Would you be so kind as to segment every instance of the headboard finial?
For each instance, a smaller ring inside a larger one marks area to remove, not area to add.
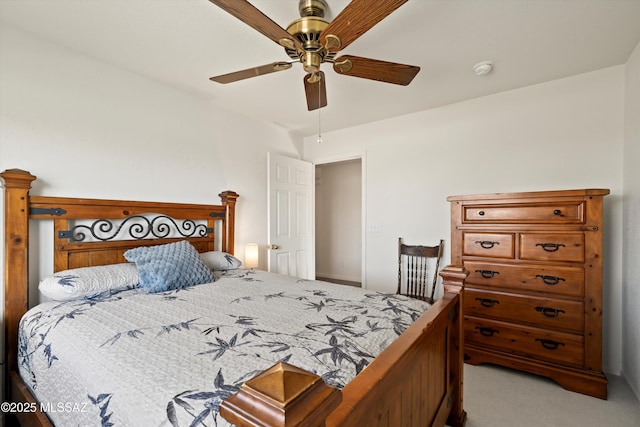
[[[4,181],[4,188],[22,188],[31,189],[31,182],[35,180],[36,176],[33,175],[27,171],[19,169],[7,169],[0,174]]]
[[[240,196],[236,192],[227,190],[228,191],[220,192],[219,196],[224,204],[231,203],[235,203],[236,199]]]

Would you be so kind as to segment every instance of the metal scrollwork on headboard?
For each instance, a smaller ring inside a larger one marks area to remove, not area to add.
[[[113,233],[115,226],[111,220],[103,219],[95,220],[91,225],[76,225],[70,230],[63,230],[58,232],[58,237],[68,239],[72,242],[83,242],[89,235],[95,239],[101,241],[108,241],[113,240],[122,233],[127,233],[130,238],[134,240],[142,240],[148,238],[163,238],[170,237],[171,234],[178,234],[182,237],[204,237],[213,232],[213,229],[204,224],[198,224],[193,220],[184,220],[180,222],[166,215],[158,215],[151,218],[141,215],[133,215],[125,218]]]

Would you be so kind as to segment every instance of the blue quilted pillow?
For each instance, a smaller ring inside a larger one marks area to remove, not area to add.
[[[214,277],[212,273],[202,261],[196,249],[187,241],[182,241],[163,245],[133,248],[123,253],[127,260],[136,264],[140,280],[140,288],[149,293],[161,292],[214,281]]]

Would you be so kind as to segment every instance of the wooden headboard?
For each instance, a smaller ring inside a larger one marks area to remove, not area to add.
[[[36,177],[27,171],[12,169],[0,173],[0,177],[4,180],[5,258],[5,305],[4,309],[5,345],[5,362],[9,372],[17,369],[17,342],[19,321],[28,309],[28,278],[29,220],[52,220],[54,231],[54,271],[83,267],[126,262],[123,255],[125,251],[131,248],[169,243],[181,240],[188,240],[201,252],[219,249],[233,254],[234,248],[235,206],[238,194],[232,191],[220,193],[221,205],[210,205],[129,201],[29,196],[29,190]]]

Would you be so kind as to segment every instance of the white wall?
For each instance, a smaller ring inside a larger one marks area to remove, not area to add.
[[[622,323],[623,327],[623,374],[636,394],[640,399],[640,309],[640,263],[640,202],[640,152],[640,42],[628,60],[626,66],[624,168],[624,185],[623,198],[624,202],[623,225],[623,263],[624,267],[623,276],[624,284],[622,298],[624,302]]]
[[[258,242],[264,247],[267,241],[266,193],[267,151],[298,157],[293,141],[285,131],[267,123],[251,120],[214,108],[207,102],[120,69],[77,54],[5,26],[0,29],[0,170],[19,167],[38,176],[31,193],[38,195],[219,204],[218,194],[226,189],[240,193],[236,223],[236,253],[242,259],[244,242]],[[50,274],[51,260],[40,270],[39,275]],[[53,247],[47,246],[39,250],[51,257]],[[261,267],[266,267],[266,253],[262,253]],[[4,259],[3,242],[0,248],[0,259]],[[5,305],[0,301],[0,312]]]
[[[604,367],[608,372],[621,373],[622,225],[622,159],[623,139],[624,65],[489,96],[345,130],[323,134],[323,143],[318,145],[313,137],[305,138],[303,159],[311,161],[338,156],[342,153],[363,152],[366,159],[365,230],[371,224],[380,225],[380,232],[366,232],[365,287],[392,292],[396,271],[396,243],[398,235],[413,241],[431,241],[441,238],[450,241],[450,209],[445,197],[452,195],[499,192],[594,188],[610,188],[612,194],[605,199],[604,330]]]
[[[315,173],[315,219],[316,277],[361,282],[362,250],[362,174],[361,159],[316,165]]]

